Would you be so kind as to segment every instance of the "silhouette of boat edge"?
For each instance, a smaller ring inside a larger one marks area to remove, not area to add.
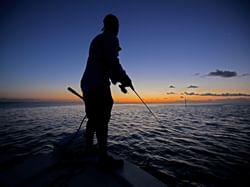
[[[0,173],[1,182],[1,186],[27,186],[25,187],[34,186],[70,186],[74,187],[81,186],[97,186],[136,187],[143,186],[154,187],[168,186],[137,166],[127,161],[124,161],[124,167],[119,169],[113,169],[108,171],[99,169],[97,165],[98,158],[96,154],[88,155],[84,155],[83,150],[84,143],[83,138],[83,131],[80,131],[77,135],[73,134],[67,136],[60,141],[55,147],[53,152],[49,154],[44,154],[36,156],[33,156],[24,160],[20,163],[13,167],[8,168],[3,172]]]

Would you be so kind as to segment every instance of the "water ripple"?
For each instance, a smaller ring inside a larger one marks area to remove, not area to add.
[[[191,105],[186,108],[180,105],[150,105],[151,108],[161,121],[161,123],[157,123],[143,105],[114,105],[112,116],[109,126],[109,149],[114,153],[134,163],[143,168],[171,186],[240,186],[250,177],[250,105]],[[80,105],[56,106],[49,106],[39,105],[39,107],[9,107],[0,108],[0,155],[1,160],[0,164],[8,161],[19,160],[30,155],[34,155],[51,152],[56,144],[65,136],[76,131],[84,115],[84,107]]]

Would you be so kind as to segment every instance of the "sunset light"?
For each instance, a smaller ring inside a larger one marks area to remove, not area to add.
[[[243,7],[235,6],[233,2],[223,4],[206,1],[198,1],[194,3],[168,1],[159,3],[145,2],[142,7],[140,2],[101,2],[61,3],[40,1],[36,2],[21,1],[16,5],[6,3],[1,22],[2,27],[0,59],[1,63],[0,86],[0,99],[27,99],[58,100],[79,100],[66,91],[67,86],[71,86],[80,92],[80,80],[86,65],[89,44],[95,35],[101,32],[103,15],[112,12],[120,18],[120,29],[119,38],[122,49],[119,55],[120,61],[138,91],[147,102],[152,103],[157,102],[170,103],[181,102],[181,97],[185,92],[194,94],[186,96],[189,101],[206,101],[234,99],[249,99],[250,90],[249,41],[249,14]],[[112,87],[114,100],[118,103],[129,102],[140,102],[133,93],[125,94],[121,93],[117,85]]]
[[[228,187],[250,187],[250,0],[0,0],[0,187],[5,186],[50,186],[143,187],[185,186]]]

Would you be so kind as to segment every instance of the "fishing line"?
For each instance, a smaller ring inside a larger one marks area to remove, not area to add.
[[[69,91],[75,95],[77,96],[84,101],[84,97],[82,96],[73,89],[70,87],[67,88],[68,90]],[[84,121],[87,117],[87,116],[86,114],[83,118],[79,127],[72,139],[74,139],[80,130]]]
[[[130,87],[131,89],[137,96],[144,105],[156,120],[160,125],[161,123],[156,116],[148,106],[143,100],[132,85]],[[120,88],[123,93],[127,93],[127,91],[125,87],[121,84],[122,85],[119,85]]]
[[[156,116],[148,106],[143,100],[133,87],[131,88],[137,96],[145,106],[152,115],[156,120],[160,125],[160,122]]]

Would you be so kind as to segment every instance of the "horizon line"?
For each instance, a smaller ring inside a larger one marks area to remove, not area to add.
[[[30,103],[34,102],[57,103],[79,103],[84,103],[83,101],[75,99],[54,99],[28,98],[0,98],[0,103],[4,103],[25,102],[30,102]],[[245,98],[242,97],[238,98],[232,98],[216,99],[198,100],[193,100],[189,99],[187,103],[195,104],[196,103],[217,103],[224,102],[222,103],[235,102],[250,102],[250,98]],[[174,101],[144,101],[148,104],[184,104],[184,100],[176,100]],[[115,101],[114,99],[114,104],[142,104],[142,102],[140,101]]]

